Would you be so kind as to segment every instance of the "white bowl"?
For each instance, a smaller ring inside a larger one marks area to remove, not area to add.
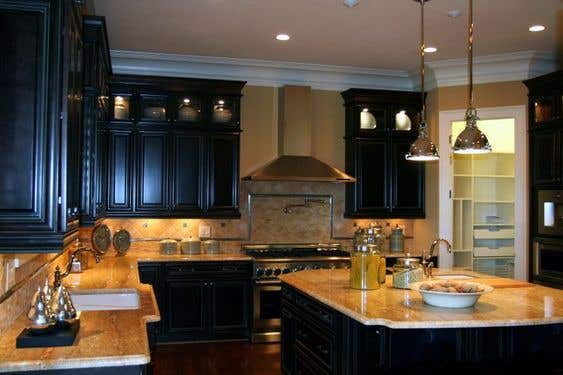
[[[444,280],[438,281],[426,281],[413,283],[409,285],[410,289],[417,291],[421,294],[424,302],[430,305],[438,307],[455,308],[465,308],[473,306],[481,296],[494,290],[494,288],[488,285],[471,282],[472,284],[476,284],[485,289],[481,292],[467,293],[443,292],[424,290],[420,290],[420,285],[424,283],[428,283],[443,282]]]

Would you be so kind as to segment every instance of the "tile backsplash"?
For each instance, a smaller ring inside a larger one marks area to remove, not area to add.
[[[241,243],[296,243],[319,242],[340,242],[345,246],[350,246],[354,231],[360,226],[364,226],[377,219],[347,219],[343,217],[344,209],[345,187],[344,183],[259,182],[241,181],[240,203],[241,219],[119,219],[111,218],[103,220],[110,228],[112,233],[122,228],[127,229],[134,240],[153,239],[198,237],[200,225],[209,225],[211,229],[211,237],[222,241],[221,249],[239,249]],[[401,225],[407,238],[405,244],[407,250],[412,250],[413,220],[394,220],[384,219],[377,221],[385,227],[387,235],[395,224]]]

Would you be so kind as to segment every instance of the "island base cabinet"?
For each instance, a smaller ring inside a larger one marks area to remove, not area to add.
[[[563,353],[563,324],[499,327],[453,328],[412,328],[394,329],[384,326],[367,326],[324,305],[287,285],[282,283],[281,369],[285,375],[308,374],[341,374],[346,375],[414,373],[478,373],[492,374],[521,373],[521,368],[532,368],[538,374],[563,374],[563,362],[559,359]],[[333,317],[329,322],[325,316]]]

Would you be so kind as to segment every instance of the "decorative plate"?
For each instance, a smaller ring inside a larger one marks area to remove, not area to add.
[[[104,255],[111,244],[111,232],[108,226],[104,224],[99,224],[93,229],[91,239],[94,250]]]
[[[130,235],[128,231],[124,229],[121,229],[115,233],[113,237],[113,245],[116,250],[118,253],[118,255],[124,255],[129,248],[131,243],[131,240]]]

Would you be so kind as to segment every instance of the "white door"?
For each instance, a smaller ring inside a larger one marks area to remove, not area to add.
[[[528,206],[526,112],[526,106],[512,106],[508,107],[484,108],[478,109],[479,121],[478,126],[486,134],[493,149],[492,153],[481,155],[460,155],[451,153],[451,144],[465,125],[464,118],[465,110],[444,111],[440,112],[440,139],[439,150],[441,157],[439,164],[440,198],[440,208],[439,225],[441,235],[451,240],[454,252],[450,255],[441,250],[440,257],[440,265],[472,269],[479,272],[526,280],[528,271]]]

